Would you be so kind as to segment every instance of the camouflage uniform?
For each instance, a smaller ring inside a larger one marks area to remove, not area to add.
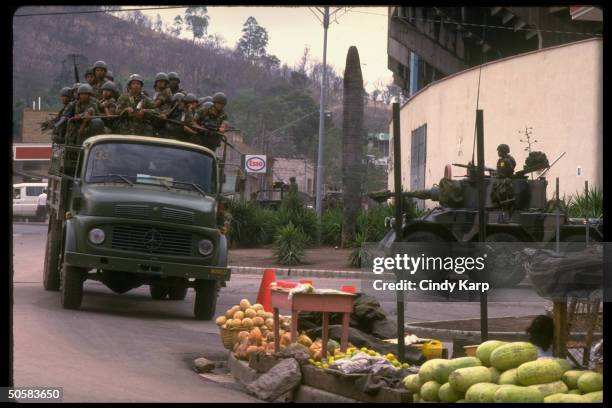
[[[136,117],[126,116],[119,118],[117,126],[117,131],[121,134],[148,135],[153,135],[153,130],[144,120],[147,116],[147,112],[142,120]],[[117,101],[117,110],[120,115],[123,112],[128,108],[132,107],[135,111],[138,110],[138,105],[141,104],[140,109],[155,109],[154,102],[142,93],[138,96],[134,96],[129,93],[124,93]]]
[[[514,174],[514,170],[516,165],[516,161],[509,153],[509,147],[505,144],[500,144],[497,149],[500,158],[498,159],[497,166],[497,177],[510,177]]]
[[[86,130],[87,134],[83,135],[79,134],[79,132],[82,121],[70,121],[68,124],[66,134],[66,144],[71,145],[80,146],[85,139],[90,136],[91,136],[87,125]],[[69,113],[70,118],[75,115],[85,115],[93,116],[98,115],[99,111],[98,110],[97,104],[90,96],[90,100],[86,104],[76,100],[74,104],[70,105],[71,110]]]
[[[65,132],[67,125],[65,124],[58,127],[54,126],[63,116],[67,116],[71,109],[73,105],[72,94],[72,89],[69,87],[62,88],[60,96],[70,98],[64,103],[62,108],[58,111],[57,115],[53,120],[49,121],[49,126],[53,126],[53,128],[51,138],[54,143],[63,144],[65,141]]]
[[[182,126],[170,123],[167,123],[167,136],[176,140],[187,142],[192,142],[192,135],[184,131]],[[176,120],[187,123],[193,123],[193,115],[188,111],[177,108],[172,111],[168,117],[170,119]]]
[[[157,91],[154,95],[153,100],[159,112],[167,112],[171,110],[172,106],[172,98],[173,94],[168,86],[161,91]]]

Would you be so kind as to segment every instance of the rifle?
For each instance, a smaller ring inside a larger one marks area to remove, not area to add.
[[[75,82],[78,83],[80,82],[79,78],[78,67],[77,69],[76,59],[76,55],[73,54],[74,73],[75,77]]]

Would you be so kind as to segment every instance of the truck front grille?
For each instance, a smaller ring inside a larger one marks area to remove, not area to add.
[[[162,210],[162,219],[169,221],[173,221],[181,223],[194,223],[194,212],[176,209],[165,207]]]
[[[149,206],[143,205],[115,205],[115,215],[119,217],[132,218],[136,218],[149,219],[151,216],[151,212]]]
[[[190,233],[177,230],[147,226],[133,225],[121,225],[113,227],[111,246],[114,249],[133,251],[146,253],[170,255],[184,256],[188,256],[192,254],[192,236]]]

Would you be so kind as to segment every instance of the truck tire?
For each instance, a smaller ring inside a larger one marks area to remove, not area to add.
[[[525,278],[526,272],[522,265],[512,262],[513,258],[513,255],[511,251],[505,251],[502,253],[494,254],[494,259],[489,258],[489,261],[493,260],[496,264],[489,276],[489,282],[492,288],[504,288],[513,287],[520,283]],[[487,242],[499,242],[508,243],[521,242],[521,240],[514,235],[506,232],[498,232],[496,233],[488,234],[486,238]]]
[[[194,308],[194,314],[197,320],[211,320],[214,316],[219,288],[218,282],[213,280],[197,280],[195,286],[196,294]]]
[[[50,214],[50,219],[48,227],[48,232],[45,256],[45,261],[43,269],[43,286],[46,291],[60,291],[60,272],[59,268],[60,242],[58,238],[58,223],[54,218],[53,209]]]
[[[167,297],[169,290],[168,286],[164,285],[156,284],[150,284],[149,289],[150,287],[150,294],[153,300],[163,300]]]
[[[188,290],[188,286],[180,284],[176,285],[170,285],[168,294],[170,300],[184,300],[186,297]]]
[[[81,306],[83,294],[83,285],[87,271],[85,268],[82,268],[65,265],[62,269],[61,292],[61,301],[64,309],[77,309]]]

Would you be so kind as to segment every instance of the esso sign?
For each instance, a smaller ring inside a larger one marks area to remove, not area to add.
[[[266,173],[266,155],[245,155],[245,169],[247,173]]]

